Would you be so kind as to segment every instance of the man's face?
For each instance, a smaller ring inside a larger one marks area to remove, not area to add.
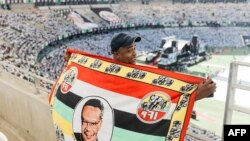
[[[131,64],[135,64],[136,62],[136,52],[135,47],[136,47],[134,43],[133,44],[127,47],[121,47],[115,52],[114,53],[114,59],[121,62]]]
[[[97,136],[100,126],[101,128],[102,120],[100,119],[101,111],[99,108],[91,106],[85,106],[82,113],[82,119],[83,117],[82,126],[82,136],[84,140],[85,141],[95,141],[97,140]]]

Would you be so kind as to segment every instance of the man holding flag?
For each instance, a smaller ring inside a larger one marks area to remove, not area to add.
[[[93,122],[98,128],[98,141],[136,141],[140,140],[147,141],[184,141],[186,131],[191,115],[194,101],[206,97],[215,91],[217,85],[210,79],[204,80],[203,78],[172,72],[145,66],[135,65],[136,59],[135,43],[140,41],[141,37],[132,37],[124,33],[120,33],[113,38],[111,42],[111,50],[114,59],[107,58],[75,50],[67,49],[72,55],[56,84],[54,85],[49,99],[52,110],[52,116],[55,125],[63,137],[65,141],[70,141],[75,140],[80,141],[77,137],[81,132],[87,130],[82,130],[83,124]],[[83,102],[89,99],[100,99],[107,104],[103,106],[111,108],[105,108],[104,113],[110,113],[104,115],[101,121],[97,120],[93,121],[87,121],[87,117],[84,117],[84,120],[80,118],[82,113]]]

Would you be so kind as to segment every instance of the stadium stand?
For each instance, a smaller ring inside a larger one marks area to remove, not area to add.
[[[89,6],[89,1],[61,1],[61,3],[47,2],[41,2],[35,1],[35,8],[29,4],[20,6],[7,3],[1,4],[0,13],[0,61],[14,66],[17,68],[5,66],[4,69],[8,72],[28,81],[35,83],[34,78],[20,70],[28,71],[33,74],[52,81],[56,80],[65,65],[63,54],[66,48],[72,48],[108,57],[111,57],[110,48],[110,39],[118,32],[123,32],[142,37],[141,43],[137,45],[138,54],[142,54],[159,48],[161,44],[161,38],[174,35],[179,38],[189,40],[191,39],[192,35],[198,35],[200,40],[210,48],[221,48],[225,47],[238,48],[243,46],[241,35],[246,35],[250,33],[250,7],[249,3],[228,3],[227,4],[221,3],[216,4],[210,3],[205,4],[197,3],[194,6],[193,1],[174,1],[174,6],[171,1],[166,2],[160,1],[151,1],[146,5],[142,5],[140,1],[132,2],[126,2],[122,1],[118,4],[101,6],[99,9],[110,11],[121,19],[115,22],[107,22],[98,16],[98,10],[94,10],[98,5],[94,7]],[[66,16],[72,11],[76,12],[83,17],[84,21],[94,23],[98,25],[98,27],[87,29],[82,29]],[[220,140],[220,137],[208,131],[197,129],[198,131],[193,127],[189,127],[190,131],[205,135],[212,140]],[[108,1],[90,1],[91,4],[108,3]],[[50,89],[52,84],[41,82],[46,89]],[[194,140],[187,136],[186,140]],[[69,6],[69,4],[78,6]],[[43,9],[39,7],[48,7]]]

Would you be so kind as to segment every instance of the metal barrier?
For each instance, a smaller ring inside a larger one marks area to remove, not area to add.
[[[250,63],[244,62],[232,62],[230,65],[230,70],[228,84],[226,102],[225,107],[224,118],[224,122],[223,120],[224,125],[229,124],[233,121],[232,120],[233,111],[238,111],[243,113],[250,114],[250,108],[247,108],[243,106],[238,105],[234,103],[235,97],[235,93],[236,89],[240,89],[248,91],[250,91],[250,84],[248,83],[241,83],[241,82],[237,80],[238,70],[238,68],[239,66],[250,67]],[[223,138],[223,133],[222,136]]]
[[[16,70],[12,74],[14,73],[14,76],[16,72],[18,74],[24,74],[28,78],[30,79],[23,79],[26,80],[32,84],[34,84],[34,86],[36,89],[36,94],[40,94],[40,90],[42,90],[49,93],[50,92],[52,87],[55,82],[39,76],[35,74],[31,73],[27,71],[14,66],[9,64],[5,62],[0,62],[0,74],[3,71],[5,71],[9,73],[12,73],[8,71],[9,69]],[[17,74],[16,76],[18,77]]]

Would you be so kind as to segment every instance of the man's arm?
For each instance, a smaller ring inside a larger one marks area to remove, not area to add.
[[[217,86],[216,88],[216,83],[211,80],[213,79],[209,78],[207,79],[202,83],[200,83],[198,87],[196,96],[196,100],[198,100],[202,99],[206,97],[211,97],[216,90]]]

